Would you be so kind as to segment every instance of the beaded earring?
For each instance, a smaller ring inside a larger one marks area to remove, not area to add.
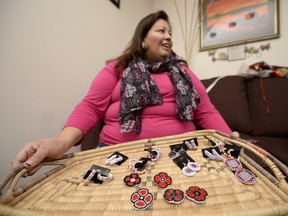
[[[182,168],[182,173],[185,175],[190,177],[195,175],[196,174],[196,170],[192,169],[189,167],[184,163],[181,163],[185,166]]]

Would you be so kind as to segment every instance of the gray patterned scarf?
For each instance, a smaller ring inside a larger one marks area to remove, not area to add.
[[[185,70],[180,64],[176,56],[172,53],[166,58],[160,62],[149,64],[140,57],[136,57],[129,63],[128,67],[124,70],[120,88],[121,99],[118,116],[121,127],[121,132],[123,133],[133,131],[139,134],[141,132],[142,122],[142,112],[145,107],[149,106],[162,104],[162,97],[158,87],[152,78],[150,73],[155,73],[168,72],[169,77],[174,87],[176,98],[176,118],[186,121],[193,121],[193,112],[197,107],[197,106],[200,101],[199,95],[197,91],[194,87],[189,76]]]

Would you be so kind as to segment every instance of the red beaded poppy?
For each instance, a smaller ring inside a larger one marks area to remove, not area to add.
[[[158,174],[154,176],[154,182],[157,186],[159,189],[163,189],[167,187],[172,184],[172,179],[168,174],[164,172],[162,172],[158,173]]]
[[[134,187],[138,186],[141,182],[141,179],[137,173],[132,173],[129,175],[125,176],[123,180],[124,184],[128,187]]]
[[[153,196],[149,191],[148,189],[144,188],[140,188],[139,190],[135,192],[131,195],[131,199],[130,199],[132,203],[134,208],[140,210],[144,210],[148,208],[148,207],[152,205],[153,201]]]
[[[166,202],[175,204],[179,204],[184,201],[185,194],[184,193],[184,192],[178,189],[168,189],[166,190],[165,191],[163,197]]]
[[[196,186],[192,186],[187,189],[189,190],[186,190],[186,194],[188,199],[193,201],[197,203],[203,203],[205,202],[207,197],[208,197],[208,194],[206,190],[202,188],[200,188]]]

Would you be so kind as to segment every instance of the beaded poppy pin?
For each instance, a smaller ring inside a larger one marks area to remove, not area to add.
[[[159,189],[163,189],[168,187],[168,186],[172,184],[172,179],[168,174],[164,172],[162,172],[158,173],[158,174],[154,176],[154,182]]]
[[[148,189],[144,188],[140,188],[140,189],[132,194],[130,199],[132,203],[134,208],[138,210],[144,210],[146,209],[153,204],[153,196],[149,191]]]
[[[183,202],[184,201],[185,195],[183,191],[178,189],[168,189],[166,190],[165,191],[163,197],[166,202],[175,204],[179,204]]]
[[[132,173],[129,175],[125,176],[123,180],[124,184],[128,187],[134,187],[138,186],[141,182],[141,179],[137,173]]]
[[[188,199],[197,203],[205,203],[206,199],[208,196],[208,194],[206,190],[202,188],[200,188],[196,186],[192,186],[187,189],[189,190],[186,190],[186,194]]]

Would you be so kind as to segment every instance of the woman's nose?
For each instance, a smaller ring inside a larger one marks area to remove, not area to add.
[[[172,36],[170,32],[166,32],[165,35],[165,39],[171,40]]]

